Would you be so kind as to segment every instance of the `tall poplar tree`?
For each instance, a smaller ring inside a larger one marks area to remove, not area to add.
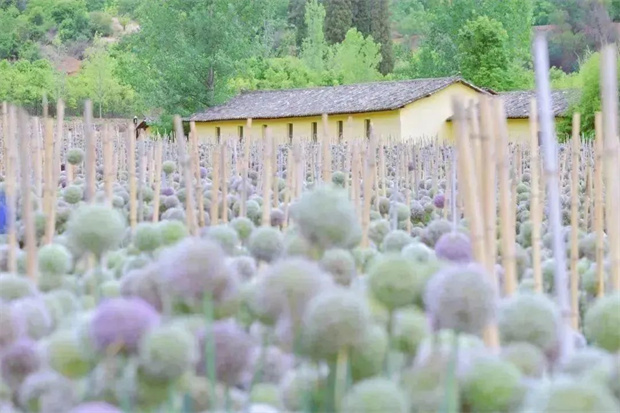
[[[325,37],[328,43],[331,44],[339,43],[343,41],[348,30],[352,27],[353,19],[353,13],[351,0],[329,0],[324,2],[326,11],[325,26]]]
[[[371,0],[371,34],[375,42],[379,43],[381,46],[381,51],[382,59],[379,66],[380,72],[385,75],[392,72],[394,68],[394,54],[393,50],[390,23],[390,0]]]
[[[371,13],[371,0],[351,0],[352,16],[352,25],[361,33],[365,36],[371,34],[371,22],[372,18]]]

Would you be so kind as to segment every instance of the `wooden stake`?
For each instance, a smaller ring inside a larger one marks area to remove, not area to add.
[[[267,127],[263,149],[263,155],[264,159],[263,168],[263,189],[262,217],[261,226],[270,226],[270,210],[271,202],[270,198],[272,166],[272,156],[273,152],[272,148],[273,142],[271,132],[271,128]]]
[[[8,260],[7,266],[10,273],[17,273],[17,252],[18,248],[16,232],[16,208],[17,204],[16,195],[16,181],[18,177],[17,147],[17,119],[16,108],[10,105],[9,110],[8,135],[6,140],[7,150],[7,162],[5,188],[8,214],[7,221]]]
[[[162,170],[162,166],[163,144],[162,139],[158,139],[155,144],[154,157],[154,188],[153,209],[153,213],[152,222],[157,223],[159,220],[159,213],[161,193]]]
[[[542,212],[540,196],[540,184],[539,180],[540,174],[540,169],[537,113],[536,99],[532,99],[530,105],[530,157],[531,190],[530,211],[532,226],[532,254],[533,274],[535,290],[538,294],[543,292],[542,270],[541,261],[541,240]]]
[[[53,120],[48,118],[45,119],[45,178],[44,201],[44,212],[46,217],[44,243],[47,244],[51,243],[55,232],[55,218],[57,183],[55,178],[54,149],[54,141]]]
[[[580,151],[581,153],[580,136],[580,114],[574,112],[572,126],[571,184],[571,223],[570,268],[570,277],[571,309],[572,313],[571,322],[573,329],[578,330],[579,326],[579,280],[578,265],[579,255],[578,244],[579,222],[579,193]]]
[[[130,204],[129,215],[130,226],[133,232],[137,224],[137,207],[136,203],[137,197],[136,167],[135,138],[133,124],[129,121],[126,133],[127,164],[129,179],[129,194],[130,198],[129,200]]]
[[[96,144],[95,137],[93,132],[92,117],[92,102],[86,99],[84,109],[84,127],[85,149],[85,160],[84,164],[85,168],[85,196],[86,202],[90,203],[94,202],[96,186],[96,154],[95,150]]]
[[[322,118],[322,130],[323,128],[322,145],[323,152],[322,159],[322,179],[325,184],[331,182],[331,140],[329,132],[328,121],[328,115],[323,113]]]
[[[113,198],[113,184],[115,176],[114,177],[113,162],[113,144],[110,129],[110,125],[106,123],[103,128],[103,167],[104,189],[107,206],[112,206]]]
[[[603,126],[602,112],[595,113],[595,153],[594,176],[594,225],[596,237],[596,248],[595,246],[596,262],[597,297],[602,297],[605,293],[604,251],[604,232],[603,181],[604,159]]]
[[[229,158],[227,150],[227,145],[225,142],[222,146],[221,150],[222,180],[221,184],[222,196],[222,220],[224,224],[228,223],[228,172],[230,167],[229,162]]]
[[[218,201],[220,177],[219,176],[220,162],[219,149],[220,145],[216,144],[213,148],[212,157],[212,170],[211,193],[210,218],[210,225],[218,225],[219,221],[219,206]]]
[[[33,128],[30,142],[31,146],[29,149],[29,153],[33,154],[33,159],[34,185],[35,193],[38,199],[40,199],[42,195],[42,163],[43,163],[41,151],[41,142],[40,135],[41,125],[38,117],[33,117]]]
[[[186,224],[191,235],[196,236],[197,234],[196,220],[195,219],[194,198],[192,182],[192,172],[190,162],[190,158],[187,152],[186,145],[186,138],[183,131],[181,116],[175,115],[174,119],[175,131],[178,147],[178,157],[183,174],[186,194]]]
[[[34,216],[32,208],[32,193],[30,185],[30,165],[29,161],[30,153],[29,149],[31,137],[28,130],[28,120],[25,112],[20,111],[19,116],[19,143],[20,163],[21,177],[20,188],[22,203],[22,220],[25,230],[26,268],[26,275],[36,286],[37,280],[37,244],[35,228]]]

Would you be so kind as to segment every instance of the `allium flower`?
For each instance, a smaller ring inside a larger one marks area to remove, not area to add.
[[[95,310],[90,326],[90,333],[95,347],[99,352],[104,353],[112,346],[119,346],[119,350],[129,353],[136,353],[140,341],[145,334],[159,323],[159,315],[153,307],[140,298],[113,298],[102,302]]]
[[[351,348],[350,359],[349,358],[352,380],[357,381],[362,380],[377,375],[381,373],[386,356],[388,352],[388,335],[383,327],[376,325],[371,325],[366,330],[358,344]]]
[[[460,232],[455,232],[453,231],[442,235],[437,241],[435,245],[435,251],[438,258],[457,263],[465,263],[473,261],[473,254],[471,242],[468,236]]]
[[[547,368],[547,360],[545,356],[539,348],[529,343],[523,342],[515,342],[503,347],[501,353],[501,358],[512,364],[520,370],[523,376],[535,378],[540,378],[545,372]]]
[[[325,251],[319,263],[319,264],[323,269],[331,274],[334,281],[337,284],[348,286],[356,275],[356,266],[355,259],[349,251],[344,249],[332,249]]]
[[[212,241],[193,238],[188,238],[168,249],[163,251],[159,259],[160,270],[164,291],[168,292],[174,298],[190,306],[202,306],[204,296],[207,294],[217,301],[228,287],[230,271],[225,260],[226,254],[218,244]]]
[[[430,327],[426,315],[416,307],[410,306],[398,310],[394,313],[393,326],[391,334],[393,346],[397,349],[405,354],[414,356],[417,352],[419,345],[430,333]]]
[[[433,276],[427,284],[424,299],[426,309],[431,319],[431,325],[435,330],[452,329],[460,333],[480,334],[489,321],[494,317],[496,306],[495,294],[494,289],[482,267],[471,264],[464,267],[449,267],[440,271]]]
[[[318,390],[325,379],[323,372],[313,367],[306,365],[301,365],[294,370],[290,370],[283,379],[280,384],[280,397],[286,410],[294,412],[302,411],[309,401],[316,401],[321,395]]]
[[[408,244],[401,250],[401,255],[411,260],[424,263],[434,260],[436,258],[434,250],[430,249],[427,245],[420,242],[415,241]]]
[[[23,318],[20,314],[14,311],[12,307],[7,303],[0,301],[0,352],[25,334],[26,330]]]
[[[564,360],[561,364],[559,369],[563,374],[570,375],[578,379],[582,377],[590,370],[598,367],[598,365],[608,365],[613,363],[613,357],[608,353],[595,347],[586,347],[573,353],[568,360]]]
[[[207,337],[213,343],[216,378],[220,382],[228,385],[233,386],[239,382],[243,373],[249,366],[253,343],[249,334],[239,325],[232,319],[216,321],[212,326],[210,331],[200,333],[199,338],[199,349],[205,349],[207,344]],[[200,351],[201,356],[196,366],[197,373],[201,375],[206,375],[206,365],[210,360],[205,359],[206,356],[205,351]]]
[[[64,275],[70,271],[72,263],[72,256],[65,246],[58,244],[49,244],[41,247],[38,251],[38,266],[40,271],[44,273],[48,273],[56,275]]]
[[[262,227],[254,230],[249,237],[248,246],[249,251],[256,260],[270,263],[271,262],[277,259],[282,255],[284,248],[284,242],[282,234],[279,230],[272,227]]]
[[[83,403],[71,409],[68,413],[122,413],[122,410],[112,405],[105,402],[89,402]]]
[[[67,151],[66,155],[67,159],[67,162],[72,165],[76,165],[80,164],[83,160],[84,156],[84,152],[82,149],[78,148],[72,148]]]
[[[134,231],[133,240],[134,247],[143,252],[152,252],[161,246],[162,242],[162,238],[160,229],[161,227],[153,223],[147,222],[142,222],[137,225]]]
[[[584,322],[584,329],[586,337],[600,347],[610,352],[614,353],[620,351],[620,332],[618,326],[620,326],[620,293],[617,292],[598,299],[587,311]]]
[[[0,276],[0,299],[9,301],[29,296],[32,296],[36,294],[36,288],[28,278],[8,273],[2,273]]]
[[[141,341],[139,351],[140,367],[142,372],[148,377],[157,381],[169,381],[177,379],[184,373],[192,368],[198,359],[198,344],[196,338],[191,332],[176,325],[169,325],[154,328],[145,334]]]
[[[37,350],[36,342],[26,339],[21,339],[8,346],[0,356],[0,371],[3,381],[12,389],[17,389],[27,376],[39,369],[41,362],[39,354]]]
[[[160,221],[158,225],[160,232],[163,245],[171,245],[175,244],[188,236],[188,232],[187,228],[183,222],[175,220],[167,220],[163,221]]]
[[[445,196],[443,193],[439,193],[441,194],[438,194],[434,197],[433,202],[434,206],[439,209],[443,209],[445,206]]]
[[[117,247],[121,243],[125,228],[125,220],[115,209],[102,205],[91,204],[93,205],[85,205],[75,210],[68,223],[67,231],[71,244],[83,251],[88,251],[98,256],[109,250]]]
[[[77,397],[72,382],[66,378],[53,371],[47,370],[43,370],[34,373],[28,376],[21,385],[18,394],[19,405],[27,411],[32,412],[44,413],[65,412],[75,404]]]
[[[443,234],[448,233],[452,231],[453,227],[452,223],[444,219],[439,219],[430,222],[423,232],[421,239],[421,241],[430,247],[434,247],[436,243]]]
[[[12,302],[12,308],[15,313],[20,315],[24,321],[27,335],[34,340],[38,340],[46,336],[52,331],[54,324],[54,320],[42,297],[27,297]]]
[[[71,185],[63,189],[62,194],[63,200],[67,203],[73,205],[77,204],[83,200],[84,196],[82,187],[77,185]]]
[[[383,242],[384,239],[390,231],[390,222],[385,219],[380,219],[371,222],[368,230],[368,234],[369,238],[376,246],[380,246]]]
[[[230,222],[230,226],[236,230],[238,235],[240,239],[244,241],[249,238],[251,234],[255,227],[252,221],[246,217],[237,217]]]
[[[284,223],[284,213],[281,209],[275,208],[270,211],[270,224],[272,227],[281,228]]]
[[[256,345],[251,353],[250,364],[248,372],[252,373],[257,372],[260,367],[260,375],[262,383],[279,383],[284,376],[286,372],[293,368],[295,363],[295,359],[293,355],[285,352],[277,346],[270,346],[264,349]],[[263,357],[261,366],[261,357]]]
[[[206,227],[202,230],[204,230],[205,238],[212,240],[216,242],[225,250],[227,254],[234,255],[235,249],[239,246],[240,242],[239,238],[236,231],[229,226],[225,225],[216,225],[218,226]]]
[[[522,396],[521,377],[520,371],[510,363],[494,357],[482,357],[475,360],[461,379],[461,388],[465,402],[473,411],[484,412],[510,411],[519,405]]]
[[[247,281],[253,278],[256,274],[257,268],[255,260],[251,257],[242,255],[242,256],[231,257],[227,258],[227,263],[232,270],[239,275],[241,280]]]
[[[620,411],[620,406],[608,389],[603,386],[581,380],[577,380],[561,377],[550,382],[541,384],[528,393],[522,406],[520,412],[525,413],[547,413],[568,412],[591,413],[614,412]]]
[[[405,231],[401,230],[395,230],[389,232],[384,238],[382,244],[382,250],[385,252],[400,252],[406,246],[414,241],[412,237]]]
[[[330,359],[336,356],[339,350],[359,343],[364,334],[370,319],[369,311],[365,302],[355,293],[342,288],[333,288],[320,293],[309,302],[303,318],[302,338],[304,351],[315,359]]]
[[[50,367],[67,378],[76,379],[83,377],[89,373],[92,369],[92,360],[79,338],[77,331],[69,330],[55,332],[49,339],[45,347],[45,356]]]

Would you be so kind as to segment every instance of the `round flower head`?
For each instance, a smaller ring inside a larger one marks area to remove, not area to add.
[[[279,396],[280,390],[276,384],[268,383],[257,383],[252,386],[251,392],[249,396],[250,400],[254,404],[265,404],[269,406],[281,406],[280,395]],[[272,407],[275,411],[277,413],[279,410]]]
[[[117,346],[126,353],[136,353],[140,341],[144,334],[159,323],[159,316],[154,308],[140,298],[113,298],[102,302],[95,310],[90,326],[90,331],[94,346],[99,352],[104,353],[112,346]]]
[[[285,237],[284,241],[285,247],[285,254],[289,257],[295,257],[293,256],[312,258],[313,253],[313,249],[310,243],[304,238],[296,232],[292,231],[285,233]]]
[[[348,413],[371,413],[382,412],[405,413],[409,411],[407,400],[402,390],[393,381],[383,378],[378,377],[362,381],[354,385],[345,396],[342,402],[342,411]]]
[[[83,190],[81,186],[75,185],[71,185],[67,187],[62,191],[62,199],[67,203],[73,205],[78,203],[83,200]]]
[[[270,224],[272,227],[281,228],[284,223],[284,217],[285,219],[284,213],[281,209],[275,208],[277,209],[272,209],[270,212]]]
[[[559,369],[563,374],[570,375],[576,378],[582,377],[589,370],[596,368],[600,365],[608,365],[613,363],[612,356],[606,352],[595,347],[586,347],[571,354],[570,358],[562,362]]]
[[[286,411],[296,412],[303,411],[308,402],[315,402],[320,400],[321,394],[319,390],[324,381],[324,374],[316,368],[306,365],[302,365],[293,370],[289,371],[280,384],[280,397],[284,406]]]
[[[108,403],[104,402],[95,401],[93,402],[86,402],[72,408],[68,413],[122,413],[122,410]]]
[[[369,238],[376,246],[380,246],[387,235],[390,231],[390,222],[385,219],[380,219],[371,222],[368,230],[368,234]]]
[[[556,347],[558,340],[558,333],[559,314],[553,302],[544,295],[527,293],[525,294],[516,294],[502,302],[499,307],[498,324],[501,342],[505,345],[514,342],[526,342],[536,346],[547,355]]]
[[[175,244],[188,236],[188,232],[187,228],[183,222],[176,220],[165,220],[158,223],[162,243],[169,246]]]
[[[437,242],[441,236],[452,231],[453,227],[452,223],[444,219],[439,219],[430,222],[422,234],[421,241],[430,247],[434,247]]]
[[[179,208],[171,208],[167,210],[161,215],[161,219],[164,221],[170,220],[183,222],[184,223],[186,218],[185,217],[185,212],[183,209]]]
[[[8,273],[2,273],[0,276],[0,299],[3,300],[9,301],[25,297],[36,295],[36,288],[28,278]]]
[[[404,247],[413,242],[413,238],[405,231],[401,230],[395,230],[388,233],[383,240],[382,247],[383,252],[400,252]]]
[[[146,333],[141,342],[139,350],[140,368],[143,373],[149,378],[158,381],[171,381],[177,379],[184,373],[191,370],[198,359],[198,349],[196,337],[188,330],[182,328],[178,325],[169,325],[157,327]]]
[[[91,204],[93,205],[85,205],[75,210],[68,223],[67,231],[71,244],[84,251],[88,251],[98,256],[109,250],[116,248],[121,243],[125,228],[125,223],[124,219],[115,209],[102,205]]]
[[[224,225],[219,225],[211,227],[205,227],[206,233],[205,231],[206,238],[207,238],[216,242],[225,250],[228,255],[233,255],[236,249],[240,242],[236,231],[232,228],[228,226]]]
[[[92,359],[87,352],[82,348],[83,344],[80,340],[76,331],[70,330],[63,330],[55,333],[50,337],[45,346],[45,355],[48,364],[52,369],[66,377],[72,379],[78,379],[87,375],[92,369]]]
[[[49,244],[41,247],[38,251],[38,267],[41,272],[57,275],[64,275],[70,271],[72,263],[72,258],[67,248],[59,244]]]
[[[178,207],[180,204],[180,202],[177,196],[173,195],[169,196],[168,196],[163,199],[162,204],[165,208],[166,210]]]
[[[12,389],[16,390],[27,376],[39,369],[41,362],[36,343],[28,339],[21,339],[8,346],[0,355],[0,371],[2,379],[7,386]]]
[[[234,257],[229,257],[227,260],[229,267],[241,277],[241,279],[246,281],[251,279],[255,276],[257,269],[255,260],[249,256],[238,256]]]
[[[84,157],[84,153],[82,149],[78,148],[72,148],[67,151],[66,155],[67,159],[67,162],[72,165],[77,165],[81,163],[83,161]]]
[[[465,263],[473,261],[473,255],[472,246],[469,237],[465,234],[453,231],[442,235],[435,244],[435,250],[437,258],[457,263]]]
[[[425,264],[416,263],[400,255],[394,254],[390,254],[377,258],[369,270],[368,275],[368,285],[373,296],[382,304],[390,310],[412,304],[422,295],[427,278],[424,268]]]
[[[380,374],[383,368],[384,361],[388,352],[388,336],[384,328],[378,325],[373,324],[366,328],[361,340],[355,346],[351,348],[349,363],[350,361],[351,374],[353,381],[359,381]]]
[[[333,288],[320,293],[309,302],[304,315],[302,332],[304,349],[310,356],[316,359],[329,359],[333,357],[343,348],[356,345],[363,336],[370,320],[370,315],[366,304],[358,294],[341,288]]]
[[[0,353],[8,346],[24,335],[26,330],[23,317],[15,311],[10,304],[0,301]]]
[[[20,387],[18,394],[19,405],[27,411],[44,413],[51,412],[65,412],[73,406],[77,398],[75,392],[72,382],[66,378],[53,371],[47,370],[42,370],[29,375],[24,381]]]
[[[620,293],[616,292],[612,294],[598,299],[587,311],[584,322],[584,330],[587,338],[601,348],[613,353],[620,351],[620,329],[616,327],[620,326]]]
[[[441,193],[434,196],[433,202],[434,206],[439,209],[443,209],[445,205],[445,195]]]
[[[170,175],[175,172],[176,168],[176,165],[174,161],[170,160],[167,160],[162,163],[162,170],[166,175]]]
[[[514,365],[524,376],[534,378],[541,378],[547,369],[547,360],[545,356],[539,348],[529,343],[523,342],[514,342],[502,348],[501,355],[502,359]]]
[[[201,306],[206,293],[217,300],[224,291],[228,285],[229,270],[226,264],[225,253],[219,245],[212,241],[193,238],[187,238],[169,249],[162,252],[159,261],[159,267],[164,289],[176,299],[189,306]]]
[[[414,306],[410,306],[397,310],[394,314],[392,333],[392,344],[397,350],[405,354],[413,356],[417,353],[418,348],[422,341],[430,334],[430,330],[427,319],[425,314]]]
[[[353,205],[348,198],[346,191],[330,187],[322,187],[303,194],[294,206],[291,206],[291,216],[299,228],[300,234],[314,245],[326,249],[336,247],[345,247],[351,238],[353,233],[357,232],[359,226]]]
[[[348,250],[342,249],[330,249],[325,252],[319,263],[320,266],[326,271],[331,274],[335,283],[344,286],[349,286],[356,274],[356,266],[355,259]]]
[[[270,346],[264,349],[256,345],[253,349],[248,370],[251,374],[258,373],[258,369],[260,368],[261,383],[279,383],[284,376],[286,372],[293,368],[295,364],[294,356],[285,352],[277,346]]]
[[[133,245],[139,250],[143,252],[151,252],[160,247],[162,243],[160,227],[156,224],[148,222],[142,222],[136,226],[133,237]]]
[[[620,411],[620,406],[608,389],[603,386],[581,380],[576,380],[562,377],[538,386],[528,393],[520,411],[522,413],[557,413],[561,412],[590,413],[615,412]]]
[[[435,330],[452,329],[460,333],[480,334],[486,325],[494,316],[496,304],[494,289],[482,267],[471,264],[464,267],[448,267],[435,274],[427,284],[424,299],[426,309],[431,319],[431,325]]]
[[[461,379],[461,387],[465,404],[470,407],[472,411],[485,412],[510,411],[516,407],[522,396],[521,377],[520,371],[510,363],[497,358],[487,357],[481,357],[475,360]]]
[[[15,313],[20,315],[25,323],[26,333],[31,339],[38,340],[46,336],[52,331],[54,320],[42,297],[26,297],[12,302],[12,308]]]
[[[280,231],[272,227],[262,227],[254,230],[250,236],[248,243],[249,250],[253,257],[258,261],[271,262],[277,259],[282,255],[284,248],[284,242],[282,234]]]
[[[250,236],[255,227],[252,221],[246,217],[236,217],[230,222],[230,226],[235,229],[240,239],[243,241],[247,240]]]
[[[340,171],[335,171],[332,175],[332,183],[337,186],[343,188],[344,188],[344,185],[347,178],[347,176],[344,172]]]
[[[284,312],[297,321],[301,318],[307,304],[316,294],[333,285],[330,276],[324,273],[316,263],[305,259],[297,258],[288,258],[277,262],[258,275],[256,287],[249,303],[251,311],[266,323],[273,324]]]
[[[232,319],[215,321],[209,331],[203,331],[199,336],[199,349],[205,349],[207,344],[207,339],[211,341],[214,351],[213,359],[215,362],[216,377],[219,382],[232,386],[236,385],[240,380],[243,373],[249,366],[253,344],[251,337],[245,330]],[[201,357],[196,366],[198,374],[205,375],[206,363],[210,361],[205,359],[206,357],[205,351],[200,352]]]
[[[436,258],[434,250],[430,249],[427,245],[420,242],[414,242],[407,244],[401,251],[401,255],[411,260],[424,263],[434,260]]]

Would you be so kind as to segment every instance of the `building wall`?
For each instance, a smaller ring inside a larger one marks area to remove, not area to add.
[[[399,110],[391,111],[373,112],[350,115],[351,121],[350,126],[348,121],[349,115],[329,115],[328,120],[328,132],[332,138],[336,138],[338,134],[338,122],[341,120],[345,139],[353,139],[365,137],[365,124],[367,119],[371,121],[376,135],[382,138],[398,138],[400,134],[400,121]],[[288,132],[289,124],[293,124],[293,137],[298,139],[309,140],[312,134],[312,123],[316,121],[318,138],[320,141],[322,134],[322,119],[319,115],[311,117],[306,117],[271,119],[253,119],[251,134],[254,139],[261,137],[265,124],[270,127],[273,138],[281,142],[288,140]],[[216,128],[220,128],[220,139],[239,138],[239,127],[243,126],[245,136],[247,136],[246,120],[233,120],[231,121],[196,122],[196,131],[199,139],[214,142],[217,134]]]
[[[508,135],[510,141],[519,142],[529,143],[530,139],[530,130],[529,119],[508,119],[507,122]]]
[[[442,140],[447,139],[452,140],[452,126],[446,120],[452,116],[452,100],[455,95],[464,98],[466,105],[470,99],[476,100],[481,93],[461,83],[456,83],[428,97],[417,101],[401,109],[401,116],[400,116],[402,139],[405,140],[437,137]]]

